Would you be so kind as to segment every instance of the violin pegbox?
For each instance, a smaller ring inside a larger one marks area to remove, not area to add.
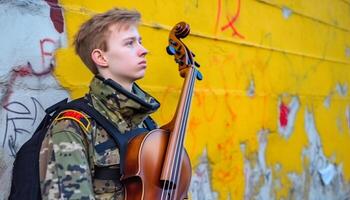
[[[187,69],[191,67],[196,68],[197,74],[196,76],[198,80],[202,80],[202,76],[200,72],[199,72],[197,68],[201,66],[194,60],[195,54],[189,50],[187,46],[181,41],[181,39],[186,37],[189,35],[190,31],[190,27],[187,23],[183,22],[179,22],[181,23],[176,24],[169,34],[169,44],[166,49],[166,50],[169,55],[173,55],[175,57],[175,61],[179,66],[180,75],[184,78],[187,72]]]

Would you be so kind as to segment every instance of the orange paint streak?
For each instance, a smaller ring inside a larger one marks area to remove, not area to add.
[[[208,122],[212,122],[216,116],[217,110],[216,108],[211,109],[214,111],[209,112],[207,107],[210,106],[208,107],[212,108],[211,104],[206,102],[206,94],[202,92],[195,92],[195,99],[197,103],[197,107],[202,108],[203,110],[202,117],[203,115],[207,123]],[[210,91],[210,95],[214,97],[215,99],[214,103],[215,102],[218,102],[219,98],[218,97],[210,86],[206,86],[204,87]]]
[[[218,1],[217,5],[218,3],[217,13],[215,27],[215,35],[217,35],[217,32],[219,24],[221,13],[221,0],[218,0]]]

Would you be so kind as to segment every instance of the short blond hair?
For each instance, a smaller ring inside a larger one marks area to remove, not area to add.
[[[84,63],[90,70],[93,74],[98,74],[98,70],[94,62],[91,57],[91,54],[94,49],[100,49],[103,51],[107,51],[108,49],[106,40],[109,36],[109,27],[112,25],[119,25],[120,27],[124,26],[135,25],[139,23],[141,16],[139,12],[135,10],[131,10],[114,8],[106,12],[94,15],[89,20],[82,24],[74,39],[75,52],[76,52]]]

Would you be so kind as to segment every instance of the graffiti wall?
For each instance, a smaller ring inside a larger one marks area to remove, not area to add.
[[[241,0],[225,1],[221,0],[207,1],[194,0],[182,1],[167,1],[83,0],[76,1],[62,0],[0,0],[1,47],[0,62],[1,105],[0,124],[0,199],[6,199],[11,175],[11,166],[18,149],[28,139],[43,116],[44,109],[56,101],[67,97],[78,98],[87,91],[86,87],[92,76],[72,50],[72,39],[80,24],[93,14],[117,7],[136,9],[143,13],[140,29],[144,44],[149,51],[146,77],[138,83],[161,102],[161,109],[152,116],[161,124],[168,122],[174,113],[183,80],[179,77],[177,66],[165,51],[169,31],[178,21],[185,21],[191,25],[191,35],[184,40],[195,54],[204,78],[196,86],[185,144],[193,166],[193,175],[190,188],[190,199],[206,200],[223,199],[312,199],[350,199],[350,141],[350,96],[348,90],[350,79],[350,0],[326,0],[321,3],[315,0],[294,1],[290,0]]]
[[[32,0],[6,1],[2,0],[0,3],[0,42],[1,46],[0,63],[0,82],[1,86],[0,101],[1,105],[0,112],[0,199],[6,199],[10,185],[12,164],[16,153],[24,142],[28,140],[44,115],[44,109],[59,99],[67,98],[69,94],[66,90],[61,87],[53,72],[56,66],[54,53],[56,49],[66,46],[66,35],[64,28],[63,12],[61,10],[53,9],[54,1],[38,1]]]

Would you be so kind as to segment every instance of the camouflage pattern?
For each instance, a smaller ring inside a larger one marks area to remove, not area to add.
[[[122,183],[118,180],[101,180],[94,178],[94,169],[97,167],[107,167],[119,170],[120,157],[118,148],[108,149],[103,152],[97,152],[95,146],[112,139],[104,129],[96,123],[93,119],[89,118],[91,125],[88,130],[83,129],[75,120],[69,119],[61,118],[52,123],[42,144],[40,154],[40,179],[42,195],[43,199],[104,199],[119,200],[124,199],[124,189]],[[144,126],[143,121],[147,116],[155,111],[159,107],[159,103],[152,97],[143,91],[134,83],[133,93],[128,92],[115,82],[108,80],[107,81],[100,77],[95,77],[90,84],[90,94],[92,98],[92,106],[116,125],[122,133],[138,127]]]

